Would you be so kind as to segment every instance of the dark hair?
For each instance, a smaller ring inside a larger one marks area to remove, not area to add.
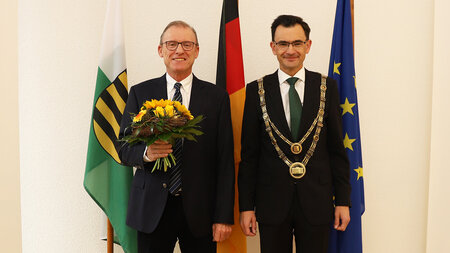
[[[274,37],[276,29],[280,25],[284,27],[292,27],[296,25],[297,24],[301,25],[305,33],[307,41],[308,40],[309,40],[310,29],[308,25],[301,17],[290,15],[279,15],[273,22],[271,26],[271,29],[272,41],[274,41]]]
[[[178,21],[173,21],[168,24],[163,31],[160,37],[160,44],[162,44],[162,38],[165,33],[170,27],[175,26],[186,28],[188,28],[192,30],[195,36],[196,42],[198,45],[198,41],[197,34],[194,28],[185,22],[184,21],[176,20]]]

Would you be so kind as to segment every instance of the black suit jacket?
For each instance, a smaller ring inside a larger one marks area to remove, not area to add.
[[[324,124],[314,154],[306,166],[306,175],[302,178],[297,180],[292,178],[289,173],[289,168],[279,157],[265,129],[258,92],[258,86],[256,81],[247,85],[242,132],[242,148],[238,179],[240,211],[255,210],[258,222],[269,224],[279,224],[285,220],[293,202],[294,190],[298,193],[300,205],[310,223],[315,224],[325,224],[331,221],[333,214],[333,193],[336,205],[350,206],[349,162],[343,144],[341,114],[339,107],[339,100],[337,83],[329,77],[327,81],[326,104],[324,118]],[[284,136],[292,140],[292,136],[284,113],[277,72],[264,77],[264,87],[268,114],[273,122]],[[319,107],[321,77],[319,73],[312,72],[305,70],[305,91],[299,136],[303,137],[315,118]],[[315,129],[303,144],[303,151],[298,155],[293,155],[288,145],[273,132],[279,146],[291,161],[302,161],[312,142]]]
[[[212,223],[222,223],[233,224],[234,192],[234,172],[233,141],[230,111],[229,97],[225,90],[210,83],[200,80],[194,76],[192,86],[189,109],[194,116],[204,115],[204,119],[200,124],[203,135],[196,137],[197,142],[185,140],[183,145],[182,174],[182,198],[185,216],[192,233],[197,236],[204,236],[212,232]],[[150,233],[155,230],[163,213],[168,195],[169,173],[156,170],[150,173],[154,163],[144,163],[143,156],[146,145],[141,143],[132,146],[122,143],[118,153],[123,164],[137,167],[132,184],[128,206],[127,223],[130,227],[143,232]],[[162,77],[146,81],[131,87],[120,129],[119,139],[125,135],[124,131],[131,123],[130,113],[138,113],[145,100],[158,99],[167,99],[166,78],[164,74]]]

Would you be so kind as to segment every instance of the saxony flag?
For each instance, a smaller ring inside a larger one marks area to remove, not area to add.
[[[126,66],[122,25],[122,12],[120,0],[109,0],[106,15],[101,48],[100,61],[98,69],[89,137],[88,151],[84,181],[84,186],[87,192],[103,211],[109,219],[114,229],[116,242],[120,244],[126,253],[137,253],[136,231],[126,226],[126,216],[130,186],[133,175],[132,168],[121,166],[116,147],[116,142],[119,131],[120,125],[128,95]]]

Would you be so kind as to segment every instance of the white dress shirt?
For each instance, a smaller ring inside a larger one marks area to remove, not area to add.
[[[280,89],[285,116],[289,127],[290,129],[291,125],[290,118],[289,95],[289,90],[290,86],[288,82],[286,80],[291,77],[297,77],[298,79],[296,83],[295,84],[295,88],[298,94],[302,104],[303,105],[304,98],[305,80],[305,68],[303,67],[293,76],[291,76],[287,74],[280,69],[278,69],[278,77],[280,84]]]
[[[189,108],[190,97],[192,88],[193,75],[192,73],[187,77],[178,83],[182,83],[180,90],[180,91],[182,95],[182,104],[187,108]],[[167,91],[168,99],[172,100],[176,90],[174,86],[177,81],[173,79],[170,75],[166,73],[167,89]]]

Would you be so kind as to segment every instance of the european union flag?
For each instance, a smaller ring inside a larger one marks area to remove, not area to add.
[[[333,78],[338,82],[342,112],[344,142],[350,162],[350,180],[352,188],[351,195],[352,206],[350,209],[351,220],[345,232],[340,232],[333,229],[330,236],[329,253],[362,253],[361,215],[365,212],[363,180],[363,167],[362,163],[360,135],[355,73],[354,64],[354,55],[351,11],[350,0],[338,0],[337,4],[333,36],[330,60],[329,71],[328,75]]]

